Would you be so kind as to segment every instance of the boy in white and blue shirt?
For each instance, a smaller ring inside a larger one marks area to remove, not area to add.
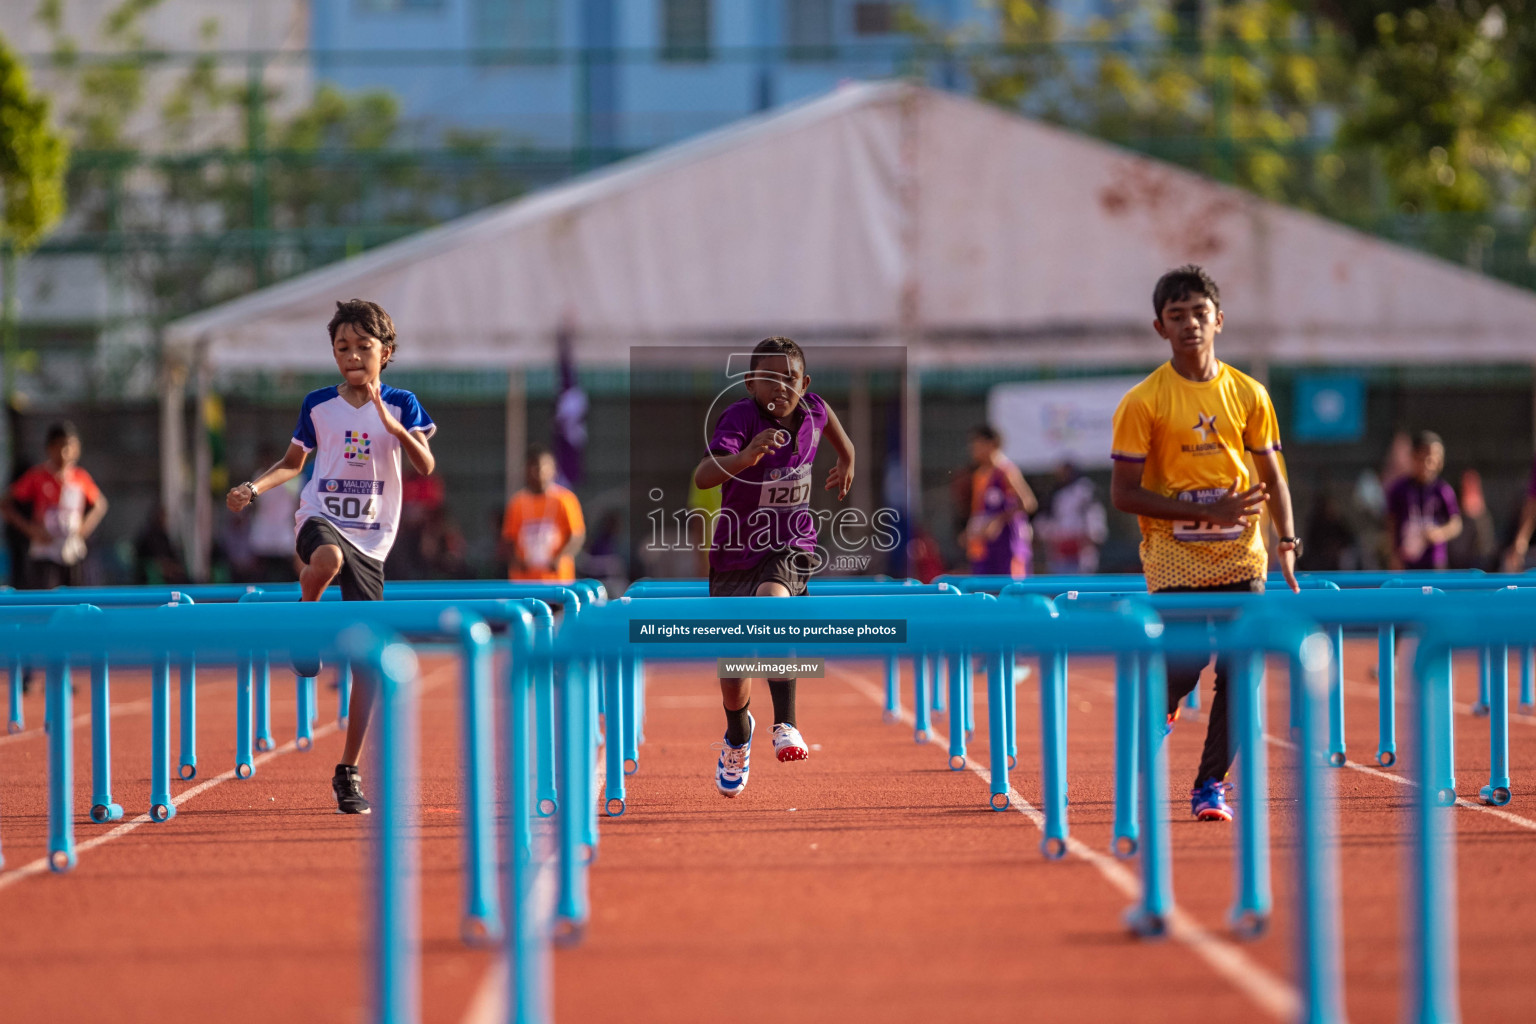
[[[395,328],[387,313],[375,303],[355,299],[339,303],[328,328],[334,356],[344,382],[309,393],[304,400],[291,443],[282,460],[258,476],[229,490],[227,507],[238,513],[260,494],[297,477],[311,452],[315,452],[315,471],[303,489],[295,518],[297,554],[304,565],[300,578],[303,601],[317,601],[331,582],[339,583],[344,600],[379,600],[383,597],[384,561],[399,531],[403,456],[423,475],[431,475],[436,464],[428,443],[437,428],[412,393],[380,384],[379,375],[395,353]],[[357,767],[374,699],[372,680],[358,679],[353,687],[344,750],[332,781],[339,813],[369,814]]]

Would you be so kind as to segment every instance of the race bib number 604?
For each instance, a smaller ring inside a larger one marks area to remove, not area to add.
[[[336,479],[321,479],[318,484],[319,497],[328,517],[345,527],[354,529],[375,530],[381,528],[377,520],[379,515],[384,482],[376,480]]]
[[[1186,521],[1174,521],[1173,526],[1173,535],[1176,540],[1191,542],[1210,542],[1235,540],[1241,538],[1246,531],[1247,526],[1228,526],[1197,519]],[[1178,499],[1199,505],[1215,503],[1228,493],[1225,488],[1209,488],[1183,492],[1178,495]]]

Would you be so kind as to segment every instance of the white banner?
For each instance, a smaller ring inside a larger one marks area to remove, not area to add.
[[[1049,471],[1066,460],[1082,468],[1102,468],[1110,466],[1113,414],[1124,394],[1144,378],[1123,377],[1044,381],[998,385],[991,389],[988,400],[988,420],[1003,436],[1004,452],[1026,473]]]

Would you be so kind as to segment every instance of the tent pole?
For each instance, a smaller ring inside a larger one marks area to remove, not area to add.
[[[195,358],[196,434],[194,440],[193,542],[190,557],[190,574],[195,581],[204,582],[209,579],[211,555],[212,511],[211,488],[212,453],[207,412],[207,404],[211,389],[211,371],[208,363],[206,343],[197,347]]]
[[[183,511],[185,500],[184,462],[185,458],[183,429],[184,401],[187,367],[182,361],[165,353],[162,341],[162,358],[160,374],[159,420],[160,500],[166,515],[167,529],[171,536],[179,538],[185,550],[188,540],[188,523]]]
[[[527,442],[526,374],[522,368],[511,368],[508,375],[505,416],[506,451],[505,455],[506,489],[505,496],[507,500],[521,487],[524,471],[524,458]]]

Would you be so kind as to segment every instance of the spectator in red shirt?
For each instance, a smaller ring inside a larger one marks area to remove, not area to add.
[[[27,589],[52,589],[61,585],[76,586],[82,585],[86,542],[108,511],[108,502],[89,474],[78,466],[82,443],[72,423],[61,422],[50,427],[46,439],[48,460],[31,468],[12,485],[0,505],[4,519],[31,539],[24,578]],[[22,515],[17,502],[31,504],[31,518]]]

